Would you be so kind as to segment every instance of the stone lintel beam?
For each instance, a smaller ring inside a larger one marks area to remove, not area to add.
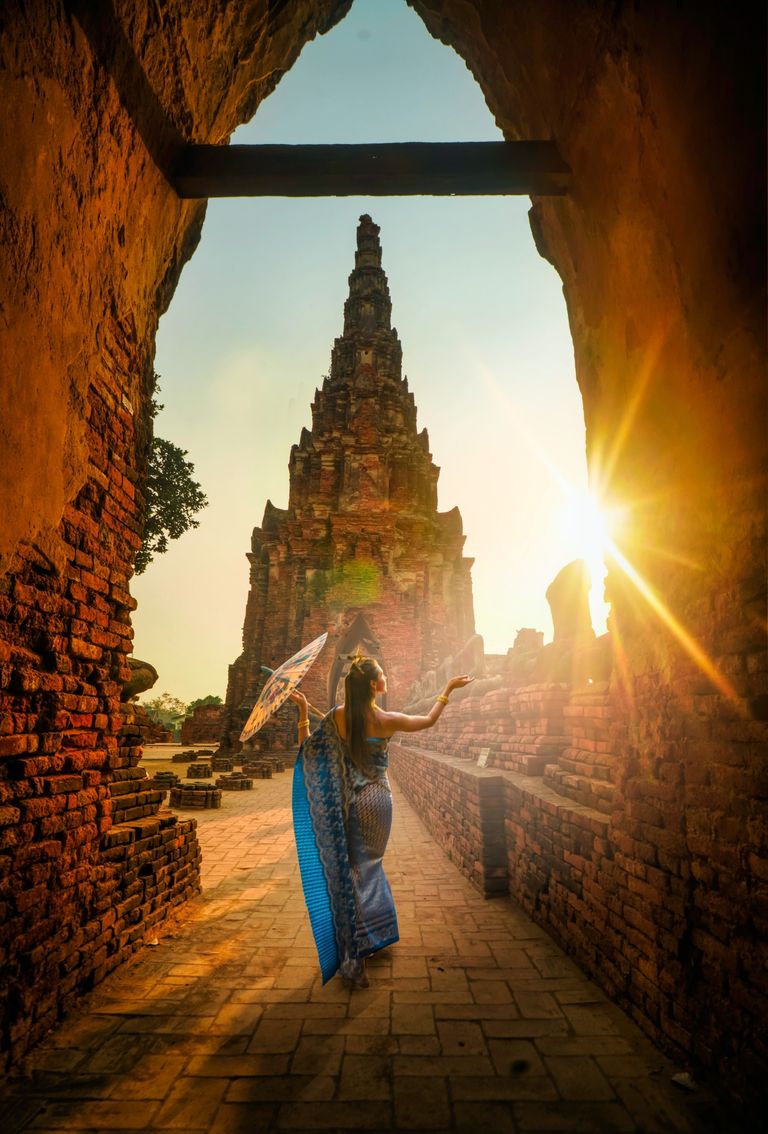
[[[186,145],[172,173],[171,181],[180,197],[269,196],[308,197],[331,196],[480,195],[563,195],[567,189],[571,173],[553,141],[426,143],[419,142],[347,145]]]

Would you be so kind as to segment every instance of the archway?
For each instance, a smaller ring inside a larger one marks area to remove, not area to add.
[[[159,326],[155,367],[162,377],[163,412],[154,428],[186,449],[209,499],[200,528],[175,544],[132,584],[139,606],[133,621],[136,656],[154,659],[166,688],[183,699],[221,692],[228,665],[240,654],[247,577],[242,554],[268,497],[280,509],[290,506],[287,455],[313,425],[313,403],[325,382],[335,337],[342,334],[344,306],[359,214],[370,213],[381,230],[382,259],[419,431],[426,428],[434,461],[439,466],[438,509],[459,508],[472,565],[475,624],[490,653],[505,654],[521,624],[549,628],[545,586],[564,563],[583,553],[578,526],[565,530],[569,496],[587,492],[584,417],[560,280],[535,249],[528,220],[529,197],[505,195],[433,197],[238,197],[208,202],[204,235]],[[434,40],[403,0],[383,5],[360,0],[337,27],[307,47],[295,65],[232,140],[236,147],[288,146],[403,138],[463,139],[504,145],[475,81],[454,52]],[[213,603],[202,601],[210,578],[227,579]],[[405,468],[392,474],[403,482],[393,495],[410,492]],[[593,594],[602,597],[601,575]]]
[[[507,137],[555,137],[577,180],[570,197],[533,206],[538,245],[563,277],[586,415],[589,461],[613,494],[636,505],[629,561],[646,590],[619,570],[610,579],[632,705],[616,733],[627,807],[615,817],[616,850],[642,884],[620,895],[619,934],[639,934],[652,976],[630,965],[621,989],[650,1031],[709,1064],[759,1078],[755,1013],[763,1002],[755,938],[766,853],[748,835],[764,822],[757,746],[764,737],[764,314],[763,103],[757,88],[762,70],[763,12],[750,11],[737,23],[720,7],[589,7],[575,20],[572,5],[413,0],[428,28],[467,60]],[[152,345],[157,322],[199,234],[204,209],[177,201],[158,166],[179,138],[222,142],[296,57],[303,42],[344,14],[348,5],[317,2],[294,12],[277,5],[183,13],[177,7],[110,9],[94,32],[66,12],[26,6],[6,16],[4,104],[10,108],[3,192],[8,276],[6,382],[0,394],[5,443],[2,606],[4,853],[14,882],[6,936],[6,1044],[18,1052],[46,1029],[61,1007],[118,961],[125,924],[75,959],[76,929],[101,917],[98,879],[77,880],[99,857],[99,840],[113,821],[108,786],[130,761],[117,699],[130,643],[129,563],[136,548]],[[72,801],[66,825],[55,807],[58,795]],[[58,943],[44,967],[41,940]]]
[[[364,656],[374,658],[386,674],[386,664],[381,652],[381,647],[365,615],[361,612],[354,616],[345,632],[335,647],[335,657],[328,676],[328,705],[333,706],[343,699],[343,681],[349,668],[350,657],[358,651]],[[381,707],[387,709],[386,693],[381,700]]]

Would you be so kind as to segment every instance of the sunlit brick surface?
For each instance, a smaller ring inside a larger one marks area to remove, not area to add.
[[[371,989],[350,993],[337,979],[322,987],[298,877],[290,818],[290,771],[254,784],[254,791],[228,794],[221,810],[197,812],[203,856],[203,891],[175,926],[100,986],[78,1013],[51,1035],[10,1078],[2,1109],[4,1134],[25,1128],[37,1131],[205,1131],[214,1134],[276,1130],[656,1131],[662,1133],[707,1131],[711,1108],[703,1093],[681,1095],[669,1082],[675,1070],[508,898],[483,899],[438,848],[396,788],[394,831],[386,860],[400,918],[401,942],[370,961]],[[151,771],[172,765],[150,759]]]

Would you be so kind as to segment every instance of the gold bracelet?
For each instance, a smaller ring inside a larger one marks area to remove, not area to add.
[[[310,722],[308,718],[298,722],[298,729],[301,729],[305,727],[308,728],[310,727]]]
[[[449,697],[442,694],[436,697],[436,700],[444,705],[449,705]]]

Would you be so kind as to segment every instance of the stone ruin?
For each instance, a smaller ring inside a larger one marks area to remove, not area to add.
[[[183,810],[188,809],[217,809],[221,807],[221,789],[208,784],[195,782],[190,784],[181,784],[170,789],[170,806]]]
[[[354,269],[350,275],[342,335],[334,343],[329,371],[312,404],[312,430],[304,429],[290,456],[289,508],[279,509],[267,502],[261,526],[254,529],[249,553],[250,581],[243,632],[243,654],[230,666],[221,747],[226,752],[239,750],[239,735],[264,682],[263,666],[275,667],[302,645],[330,628],[329,641],[302,685],[311,701],[322,708],[336,701],[347,658],[358,648],[378,658],[387,672],[390,695],[397,703],[416,676],[465,642],[474,629],[470,568],[472,561],[463,555],[464,538],[459,510],[437,511],[438,470],[431,459],[427,430],[417,430],[415,399],[402,372],[401,345],[391,322],[392,307],[377,226],[367,214],[358,225]],[[295,737],[296,711],[287,705],[245,750],[290,749]]]
[[[233,772],[230,774],[221,776],[216,779],[216,787],[222,790],[232,791],[253,790],[253,778],[242,772]]]
[[[764,1093],[768,871],[765,777],[768,704],[766,633],[765,6],[589,4],[577,20],[562,0],[513,5],[502,0],[409,0],[431,33],[464,58],[506,138],[554,138],[571,172],[571,193],[533,199],[530,217],[535,242],[563,280],[593,477],[634,511],[625,553],[647,594],[613,563],[608,575],[615,663],[608,680],[545,701],[527,679],[457,703],[449,718],[496,761],[483,770],[439,752],[457,791],[483,796],[482,823],[521,851],[486,865],[502,872],[644,1028],[687,1064],[715,1072],[731,1094]],[[0,898],[7,912],[0,929],[0,1040],[16,1059],[197,885],[195,840],[187,819],[164,825],[154,813],[114,824],[112,786],[130,809],[156,805],[131,778],[142,734],[119,699],[131,646],[131,570],[140,539],[156,330],[182,269],[199,241],[206,203],[178,197],[168,172],[187,141],[222,144],[254,111],[310,40],[345,15],[349,0],[188,5],[138,0],[130,5],[7,3],[0,46],[3,163],[0,256],[4,304],[0,434]],[[545,736],[567,738],[549,779],[515,771],[515,760],[532,767]],[[470,637],[469,626],[401,681],[404,690]],[[595,801],[540,806],[567,785]],[[137,862],[147,853],[162,864],[153,878],[140,877]],[[513,818],[528,809],[538,828],[520,831]],[[612,785],[611,814],[600,789],[584,782]],[[470,717],[482,704],[488,729]]]
[[[198,705],[194,710],[192,716],[187,718],[182,722],[181,731],[181,744],[186,745],[195,745],[209,743],[218,743],[221,732],[224,710],[224,705]]]

